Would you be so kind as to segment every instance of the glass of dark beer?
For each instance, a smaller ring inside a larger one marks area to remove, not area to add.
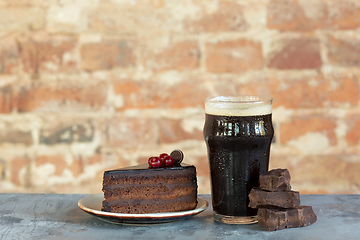
[[[207,147],[211,181],[213,212],[215,220],[230,224],[248,224],[257,222],[257,210],[248,207],[249,201],[248,195],[253,187],[259,186],[259,175],[268,171],[270,147],[274,133],[272,122],[272,98],[257,96],[219,96],[205,99],[205,123],[203,132]]]

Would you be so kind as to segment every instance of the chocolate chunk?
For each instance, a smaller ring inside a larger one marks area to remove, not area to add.
[[[289,190],[291,189],[290,180],[290,175],[288,170],[286,169],[274,169],[260,175],[260,179],[259,180],[261,189],[269,191],[280,191]]]
[[[273,231],[288,228],[300,227],[307,226],[317,221],[317,217],[313,210],[311,206],[300,206],[296,208],[286,209],[258,208],[258,221],[259,225],[263,227],[268,231]]]
[[[182,151],[181,150],[177,150],[177,149],[173,151],[170,154],[170,155],[173,159],[175,164],[180,164],[182,161],[184,157],[184,155]]]
[[[265,191],[257,188],[253,188],[250,192],[249,197],[250,200],[249,207],[254,208],[267,207],[271,207],[292,208],[296,207],[300,205],[300,197],[299,192],[295,191],[287,190],[289,191],[273,192]]]

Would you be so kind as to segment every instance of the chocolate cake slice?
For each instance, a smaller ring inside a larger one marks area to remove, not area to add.
[[[139,214],[148,213],[171,212],[189,210],[195,209],[197,202],[197,185],[196,170],[195,166],[182,163],[169,167],[153,168],[146,164],[106,171],[104,172],[103,183],[104,200],[102,204],[102,211],[120,213]]]

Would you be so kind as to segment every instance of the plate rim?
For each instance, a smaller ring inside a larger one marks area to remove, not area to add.
[[[202,212],[208,208],[209,204],[204,198],[197,196],[197,200],[198,202],[196,207],[192,210],[173,212],[152,213],[136,214],[119,213],[105,212],[100,210],[92,209],[86,206],[84,206],[82,202],[87,198],[104,196],[103,192],[97,194],[91,194],[82,198],[78,201],[78,207],[84,211],[91,214],[98,216],[108,217],[123,218],[123,219],[130,218],[142,219],[142,218],[146,219],[151,218],[155,219],[159,218],[159,219],[171,217],[181,217],[189,215],[190,216],[195,215]]]

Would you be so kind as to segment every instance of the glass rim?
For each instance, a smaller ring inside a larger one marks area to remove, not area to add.
[[[272,103],[273,99],[272,97],[260,95],[230,95],[228,96],[214,96],[205,98],[205,102],[212,103],[236,103],[257,104]]]

